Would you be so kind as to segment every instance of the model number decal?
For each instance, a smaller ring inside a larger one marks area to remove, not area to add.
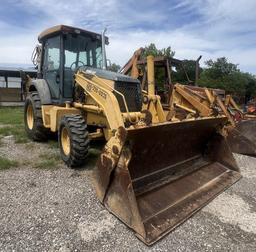
[[[107,94],[98,87],[90,83],[88,83],[87,86],[86,91],[91,92],[97,93],[99,95],[103,98],[105,99],[107,98]]]

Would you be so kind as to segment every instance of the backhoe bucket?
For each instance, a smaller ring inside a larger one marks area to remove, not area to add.
[[[216,132],[226,123],[226,118],[204,119],[160,124],[155,126],[126,130],[120,127],[115,136],[108,141],[99,159],[94,172],[94,179],[97,196],[107,209],[135,231],[138,238],[148,245],[151,245],[184,221],[224,190],[237,181],[241,175],[225,139]]]
[[[238,123],[236,127],[230,132],[227,138],[229,146],[231,147],[231,151],[235,153],[256,157],[256,120],[251,119],[247,120],[244,120]]]

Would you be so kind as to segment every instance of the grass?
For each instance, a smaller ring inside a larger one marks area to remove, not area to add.
[[[0,107],[0,145],[2,144],[1,139],[6,136],[14,136],[15,143],[25,143],[30,142],[27,137],[24,127],[23,114],[23,107]],[[44,169],[54,168],[57,166],[60,159],[59,155],[54,153],[49,154],[44,154],[40,155],[37,162],[33,167]],[[17,162],[4,158],[0,157],[0,169],[7,169],[13,166],[17,166]],[[58,148],[58,142],[52,139],[48,141],[48,148],[54,149]],[[30,150],[34,148],[34,144],[31,143],[26,146],[27,150]]]
[[[30,142],[28,138],[24,128],[23,113],[23,107],[0,107],[0,144],[1,146],[1,139],[5,136],[14,136],[15,143],[26,143]],[[40,155],[37,163],[35,167],[44,169],[51,168],[57,166],[60,159],[59,155],[53,154],[49,155],[49,154]],[[94,166],[98,158],[105,143],[96,141],[91,143],[91,149],[89,150],[89,154],[85,163],[91,165],[89,166]],[[59,147],[56,135],[53,134],[49,139],[47,143],[48,147],[53,150]],[[26,147],[27,150],[30,150],[34,148],[34,144],[28,144]]]
[[[7,124],[12,125],[19,124],[23,124],[23,107],[0,107],[0,124]]]
[[[59,148],[59,145],[57,140],[48,140],[47,143],[48,144],[50,148],[54,149]]]
[[[5,136],[8,136],[13,135],[15,139],[15,143],[24,143],[28,142],[28,138],[27,137],[24,129],[23,114],[23,107],[0,107],[0,124],[4,127],[0,127],[0,139]]]
[[[42,160],[34,166],[36,167],[34,168],[46,169],[50,169],[56,166],[57,164],[58,163],[54,160],[50,159],[51,160]]]
[[[12,126],[0,127],[0,139],[5,136],[8,136],[13,135],[15,140],[15,143],[27,143],[28,141],[28,139],[23,125],[14,125],[16,126]]]
[[[4,170],[9,169],[9,168],[18,166],[18,162],[13,160],[8,159],[3,157],[0,157],[0,170]]]
[[[32,150],[37,147],[35,146],[34,142],[32,142],[27,144],[26,144],[25,148],[27,149],[25,150]]]
[[[39,162],[33,166],[36,168],[45,169],[51,169],[56,167],[57,166],[60,159],[59,155],[58,155],[54,153],[50,154],[41,154],[39,157]]]
[[[89,153],[85,162],[87,166],[88,165],[92,167],[94,167],[95,166],[98,159],[101,153],[105,143],[101,141],[94,141],[96,142],[92,142],[90,146]]]

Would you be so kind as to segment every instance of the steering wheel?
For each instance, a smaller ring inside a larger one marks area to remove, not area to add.
[[[77,63],[79,63],[77,64],[81,63],[83,67],[84,66],[86,65],[81,61],[75,62],[77,61],[73,62],[70,66],[71,70],[72,68],[72,66]]]

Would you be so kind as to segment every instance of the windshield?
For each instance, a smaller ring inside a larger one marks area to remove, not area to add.
[[[65,69],[69,69],[74,70],[78,67],[81,66],[89,66],[97,68],[102,68],[102,58],[101,41],[96,39],[94,39],[89,36],[79,34],[66,34],[68,35],[64,35],[64,47],[65,61],[64,65]]]

